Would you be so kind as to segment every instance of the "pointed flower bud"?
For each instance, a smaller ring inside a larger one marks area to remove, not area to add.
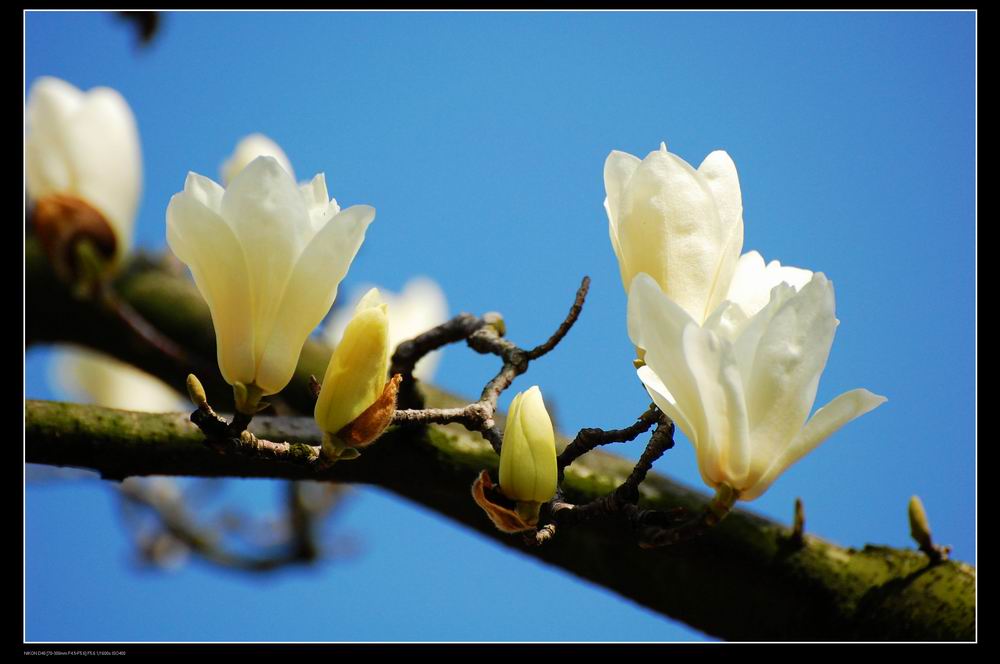
[[[142,184],[141,153],[135,119],[128,104],[117,91],[104,87],[95,88],[85,93],[64,81],[53,77],[40,77],[31,87],[26,108],[27,130],[25,141],[27,194],[34,204],[33,221],[40,240],[57,272],[65,278],[74,280],[81,276],[76,246],[86,240],[105,271],[113,271],[131,246],[133,226]]]
[[[374,209],[363,204],[342,210],[329,197],[322,173],[300,188],[274,157],[260,156],[243,169],[225,189],[208,178],[189,172],[183,192],[173,195],[167,210],[167,241],[173,252],[190,267],[196,284],[209,306],[216,334],[218,361],[223,377],[243,398],[246,413],[253,413],[260,397],[277,393],[290,382],[306,339],[328,312],[340,284],[364,239],[365,231],[374,216]]]
[[[390,423],[395,410],[395,402],[399,379],[386,380],[389,361],[389,321],[387,307],[382,301],[377,289],[373,288],[358,303],[354,316],[345,328],[341,341],[335,349],[328,365],[314,412],[315,421],[324,433],[324,451],[328,456],[339,457],[341,449],[363,447],[374,441]]]
[[[435,281],[426,277],[417,277],[407,282],[400,294],[379,290],[380,295],[388,306],[390,357],[400,343],[411,339],[445,322],[448,318],[448,306],[443,290]],[[338,344],[353,313],[353,307],[341,307],[334,310],[323,330],[324,339],[334,347]],[[420,381],[431,381],[442,352],[434,351],[421,358],[415,366],[414,374]],[[359,296],[355,301],[361,301]]]
[[[538,386],[534,386],[515,396],[510,408],[501,450],[499,476],[500,491],[507,497],[517,502],[517,511],[526,523],[533,525],[537,522],[539,506],[553,497],[557,487],[557,468],[554,430]]]
[[[909,500],[908,511],[911,537],[916,541],[921,548],[931,548],[933,545],[931,531],[924,507],[919,497],[915,495]]]

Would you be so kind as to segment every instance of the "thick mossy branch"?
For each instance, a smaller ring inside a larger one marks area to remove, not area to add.
[[[469,487],[480,468],[496,470],[497,458],[486,441],[456,425],[390,431],[358,459],[314,474],[309,466],[271,458],[219,454],[204,444],[202,433],[181,414],[142,414],[69,404],[29,401],[26,406],[26,453],[28,462],[95,469],[110,479],[142,474],[332,480],[376,484],[434,509],[508,545],[557,565],[711,634],[730,639],[890,639],[949,640],[974,638],[974,569],[951,561],[933,566],[921,552],[869,547],[860,551],[844,549],[807,535],[802,546],[794,546],[787,528],[740,510],[698,539],[655,551],[638,548],[633,534],[619,520],[597,521],[565,531],[542,547],[523,548],[520,539],[497,533],[469,497]],[[595,451],[567,468],[565,491],[576,502],[592,501],[622,482],[631,470],[630,462]],[[681,506],[696,512],[704,507],[705,497],[651,473],[642,486],[642,506],[662,510]],[[256,418],[250,428],[261,437],[318,446],[319,434],[310,418]]]
[[[498,458],[485,439],[458,426],[394,427],[354,462],[337,464],[317,474],[310,465],[239,454],[221,454],[205,445],[203,436],[184,414],[149,415],[59,403],[28,401],[26,405],[26,456],[27,462],[95,469],[108,478],[147,475],[321,479],[377,485],[426,506],[500,541],[713,635],[735,640],[971,640],[975,638],[975,569],[951,560],[934,565],[919,551],[873,547],[844,549],[807,534],[798,545],[788,528],[740,509],[700,537],[661,549],[641,549],[624,519],[598,519],[564,530],[541,547],[525,547],[520,538],[499,534],[468,494],[480,469],[496,471]],[[52,275],[36,245],[30,238],[26,248],[27,276],[26,321],[27,342],[74,342],[107,352],[163,378],[183,393],[189,369],[158,356],[109,313],[87,302],[73,299]],[[203,361],[215,362],[214,336],[208,310],[186,277],[159,263],[136,259],[115,285],[121,296],[163,334]],[[563,494],[572,503],[583,504],[609,493],[627,479],[635,464],[595,449],[567,467]],[[679,507],[698,513],[708,498],[651,472],[640,486],[640,508],[667,511]],[[292,410],[312,411],[309,375],[323,375],[330,350],[310,341],[303,351],[295,378],[280,397]],[[257,417],[250,428],[256,435],[274,441],[296,441],[308,455],[321,440],[311,418]],[[222,408],[233,402],[231,388],[213,376],[201,375],[210,401]],[[464,404],[424,385],[428,405],[445,408]]]

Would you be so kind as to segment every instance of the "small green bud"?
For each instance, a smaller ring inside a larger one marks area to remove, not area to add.
[[[930,527],[927,518],[922,501],[915,495],[910,498],[908,509],[910,529],[911,537],[917,542],[921,549],[927,549],[933,547]]]
[[[494,328],[499,336],[505,336],[506,332],[506,327],[504,317],[498,312],[486,312],[482,318],[486,324]]]
[[[200,410],[209,410],[206,393],[199,379],[193,373],[187,375],[186,384],[189,397],[193,404]]]

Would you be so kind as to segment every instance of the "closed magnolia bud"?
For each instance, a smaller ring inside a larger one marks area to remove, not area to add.
[[[341,341],[335,349],[328,365],[314,412],[315,419],[322,432],[337,439],[330,441],[334,446],[349,447],[361,447],[373,441],[390,423],[395,407],[395,390],[399,381],[389,381],[387,390],[387,375],[390,349],[387,305],[382,302],[378,290],[373,287],[360,301],[351,320],[346,327]],[[364,431],[352,429],[350,424],[363,419]]]
[[[534,386],[526,391],[516,395],[511,404],[501,450],[499,477],[500,490],[507,497],[518,503],[518,512],[529,525],[537,522],[539,505],[553,498],[557,487],[557,468],[554,431],[551,420],[547,412],[538,386]]]
[[[662,145],[641,159],[623,152],[613,151],[606,160],[604,174],[607,195],[605,203],[612,246],[618,260],[624,289],[628,291],[634,277],[642,272],[650,275],[664,292],[700,324],[722,302],[734,273],[743,242],[742,196],[735,165],[725,151],[712,151],[696,169]]]
[[[445,322],[448,318],[448,306],[443,290],[435,281],[425,277],[417,277],[407,282],[399,294],[380,290],[380,297],[388,306],[390,355],[403,342],[411,339]],[[334,347],[338,344],[351,317],[353,309],[345,306],[335,310],[331,315],[323,330],[323,337]],[[413,375],[421,381],[430,381],[440,359],[441,351],[434,351],[422,357],[416,364]]]

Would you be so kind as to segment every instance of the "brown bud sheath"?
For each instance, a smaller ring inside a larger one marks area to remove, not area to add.
[[[369,445],[379,437],[391,423],[396,410],[397,397],[402,375],[397,373],[386,383],[380,397],[354,420],[335,434],[348,447],[357,448],[363,448]]]
[[[53,194],[41,198],[35,202],[32,219],[35,230],[46,253],[57,274],[67,281],[75,281],[80,275],[80,267],[76,251],[76,244],[88,239],[100,257],[110,262],[114,258],[118,243],[113,228],[100,212],[84,201],[76,197],[59,194]]]
[[[474,500],[478,506],[482,508],[497,529],[505,533],[514,533],[535,530],[534,526],[527,523],[518,512],[493,502],[487,497],[487,492],[495,492],[495,486],[492,482],[487,471],[483,470],[474,482],[471,489]]]

